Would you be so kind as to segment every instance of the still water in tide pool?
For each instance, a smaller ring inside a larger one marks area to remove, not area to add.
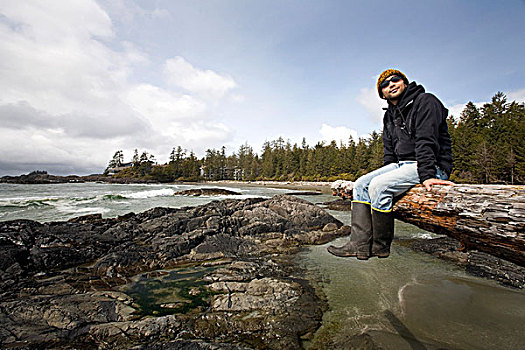
[[[341,245],[347,242],[348,238],[340,238],[328,244],[309,247],[299,257],[299,261],[305,266],[312,279],[319,281],[329,303],[329,310],[324,314],[322,327],[317,331],[314,341],[307,344],[311,349],[324,348],[325,344],[352,344],[362,349],[375,348],[388,349],[525,349],[525,291],[504,287],[493,281],[468,275],[464,271],[452,264],[412,250],[394,243],[391,256],[387,259],[372,259],[365,261],[349,258],[336,258],[327,253],[326,248],[329,244]],[[396,220],[396,237],[413,237],[415,233],[428,237],[434,236],[411,225]],[[350,224],[349,213],[329,212],[345,223]],[[352,342],[352,336],[366,334],[367,342]]]
[[[318,282],[330,305],[323,318],[322,326],[305,346],[311,349],[324,348],[331,344],[333,348],[344,348],[344,344],[352,344],[363,349],[376,348],[389,349],[525,349],[525,291],[500,286],[496,282],[468,275],[454,265],[422,253],[416,252],[394,243],[391,257],[387,259],[372,259],[365,261],[333,257],[326,252],[327,245],[307,247],[298,257],[299,263],[306,267],[308,276]],[[176,207],[193,206],[228,198],[270,197],[277,194],[290,193],[294,190],[239,186],[183,185],[177,184],[161,185],[83,183],[79,184],[28,185],[0,184],[0,221],[19,219],[30,219],[42,222],[64,220],[83,215],[100,213],[105,217],[112,217],[130,212],[137,213],[157,206]],[[192,197],[172,196],[174,192],[199,187],[218,187],[240,192],[235,196]],[[435,236],[416,227],[396,221],[396,236],[430,238]],[[298,197],[318,203],[334,200],[330,195]],[[349,212],[328,211],[346,224],[350,223]],[[164,283],[175,283],[177,290],[184,290],[184,283],[168,279]],[[360,344],[351,339],[362,334],[366,334],[366,341]],[[148,281],[144,279],[133,294],[140,294]],[[348,238],[340,238],[330,244],[343,245]],[[165,287],[161,295],[170,295]]]

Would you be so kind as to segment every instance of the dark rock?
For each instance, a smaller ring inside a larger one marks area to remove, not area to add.
[[[286,193],[286,195],[298,195],[305,196],[320,195],[323,193],[319,191],[296,191],[298,192],[294,192]]]
[[[433,239],[402,239],[395,241],[399,244],[410,247],[415,250],[424,252],[443,259],[450,261],[463,268],[469,273],[476,276],[492,279],[497,281],[503,285],[521,289],[525,287],[525,268],[509,261],[495,257],[489,254],[475,250],[465,250],[463,246],[457,240],[447,237],[442,237]]]
[[[87,223],[98,222],[102,220],[102,214],[90,214],[88,215],[82,216],[73,218],[69,220],[68,221],[68,222],[77,223]]]
[[[206,349],[241,349],[246,348],[301,349],[300,338],[312,334],[319,327],[326,302],[318,296],[298,266],[293,263],[293,255],[305,244],[320,244],[349,233],[341,223],[320,208],[296,197],[283,195],[267,199],[258,198],[217,201],[198,207],[176,209],[170,208],[155,208],[142,213],[106,219],[96,215],[78,218],[65,222],[40,223],[28,220],[0,222],[0,342],[9,348],[98,349],[102,348],[171,349],[185,348]]]
[[[339,199],[333,201],[322,203],[322,205],[331,210],[342,211],[350,211],[351,209],[351,200],[349,199]]]
[[[240,350],[249,349],[249,348],[233,345],[221,343],[213,343],[201,341],[187,340],[178,340],[167,343],[151,345],[146,345],[132,348],[135,350]]]
[[[194,189],[179,191],[174,193],[174,195],[196,196],[200,196],[227,195],[240,195],[241,193],[229,190],[218,188],[197,188],[199,189]]]
[[[472,274],[483,277],[493,279],[504,285],[522,289],[525,288],[525,268],[511,262],[498,258],[486,253],[477,251],[469,251],[468,256],[466,270]]]

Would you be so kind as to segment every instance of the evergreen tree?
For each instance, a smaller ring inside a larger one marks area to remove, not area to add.
[[[140,165],[140,159],[138,154],[138,150],[136,149],[134,149],[134,154],[132,160],[133,166],[135,167]]]
[[[371,133],[370,138],[368,143],[370,152],[369,154],[368,169],[370,171],[380,168],[383,164],[383,143],[382,134],[375,131]]]
[[[264,179],[272,179],[275,175],[274,156],[272,148],[270,142],[266,141],[263,145],[262,153],[261,158],[261,174]]]
[[[481,141],[481,137],[479,134],[479,128],[480,112],[472,102],[469,102],[461,113],[459,122],[451,135],[452,139],[452,145],[454,168],[454,176],[451,180],[458,181],[464,180],[471,183],[474,179],[474,173],[476,172],[473,155],[476,150],[478,145]]]
[[[181,165],[181,175],[184,180],[191,181],[198,181],[200,177],[200,162],[195,155],[193,151],[191,151],[188,157],[184,158]]]
[[[117,150],[110,161],[106,170],[106,172],[111,168],[121,167],[123,165],[124,161],[124,155],[122,150]]]
[[[133,159],[133,168],[121,171],[117,176],[126,176],[155,179],[159,181],[172,181],[177,179],[192,180],[196,181],[202,177],[209,180],[235,179],[242,180],[269,179],[292,180],[324,180],[331,181],[338,178],[353,180],[366,173],[382,166],[383,147],[381,132],[373,131],[368,138],[360,138],[357,144],[350,138],[347,146],[333,142],[326,144],[320,142],[311,148],[303,137],[300,147],[280,137],[276,140],[266,141],[263,145],[260,158],[247,143],[241,146],[238,151],[228,156],[224,146],[219,150],[209,149],[200,161],[192,151],[187,157],[186,152],[181,146],[172,149],[166,166],[154,166],[156,157],[144,151],[140,156],[135,148]],[[472,102],[468,103],[456,122],[452,116],[447,119],[447,123],[451,137],[454,162],[454,170],[451,179],[458,182],[523,184],[525,180],[525,109],[524,103],[508,102],[504,93],[498,92],[489,103],[478,109]],[[124,153],[119,149],[110,161],[107,169],[124,165]]]

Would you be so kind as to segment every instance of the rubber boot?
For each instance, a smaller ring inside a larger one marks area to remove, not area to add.
[[[394,217],[392,211],[388,212],[383,212],[375,210],[372,210],[372,229],[373,233],[372,250],[372,256],[376,256],[380,258],[387,258],[390,254],[390,248],[394,235]]]
[[[361,260],[367,260],[370,256],[370,252],[372,237],[372,226],[371,209],[370,204],[357,202],[352,202],[351,221],[351,230],[350,241],[342,247],[329,246],[327,249],[329,253],[339,257],[356,257]]]

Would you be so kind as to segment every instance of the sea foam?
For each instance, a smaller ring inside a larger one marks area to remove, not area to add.
[[[164,189],[152,190],[144,191],[127,194],[121,194],[125,197],[128,198],[139,199],[157,197],[169,196],[173,196],[174,194],[174,190],[170,188],[162,188]]]

